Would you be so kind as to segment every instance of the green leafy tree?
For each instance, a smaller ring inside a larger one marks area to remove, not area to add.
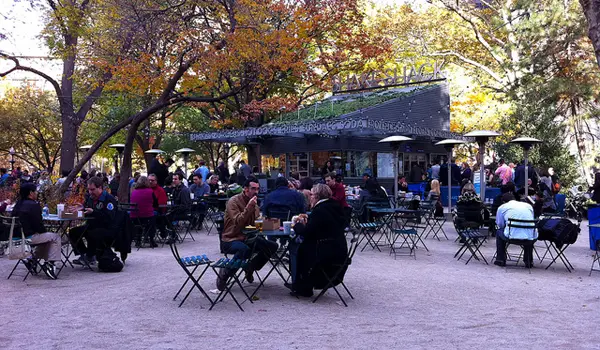
[[[61,147],[61,124],[59,107],[52,92],[40,90],[30,86],[11,89],[6,92],[4,98],[0,99],[0,127],[3,132],[0,141],[0,151],[6,155],[12,146],[16,152],[15,157],[30,166],[52,172],[58,160]]]

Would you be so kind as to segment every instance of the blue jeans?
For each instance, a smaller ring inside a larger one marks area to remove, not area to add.
[[[504,228],[497,230],[496,237],[496,244],[497,248],[496,261],[506,262],[506,245],[509,239],[505,236],[504,232]],[[524,253],[523,259],[526,264],[533,264],[533,241],[531,241],[531,244],[527,244],[523,245]]]
[[[253,271],[258,271],[267,263],[272,255],[277,251],[278,245],[277,243],[266,240],[262,237],[258,237],[249,245],[242,241],[222,242],[222,246],[224,254],[234,254],[234,259],[239,259],[241,260],[250,259],[253,250],[255,254],[249,262],[249,269]]]

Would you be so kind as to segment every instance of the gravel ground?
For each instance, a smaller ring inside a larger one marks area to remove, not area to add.
[[[210,349],[237,347],[271,349],[407,348],[414,349],[596,349],[600,347],[593,331],[599,320],[600,296],[598,271],[588,278],[592,252],[588,247],[587,228],[584,221],[579,241],[566,252],[576,270],[569,274],[561,264],[545,270],[538,263],[530,275],[525,268],[501,268],[473,260],[467,265],[452,258],[458,246],[453,241],[457,234],[450,225],[445,225],[450,241],[426,239],[430,252],[419,249],[416,258],[400,256],[395,259],[385,251],[359,251],[346,276],[346,283],[355,297],[345,309],[332,290],[315,304],[289,296],[279,277],[273,274],[259,293],[260,301],[242,304],[246,312],[241,312],[229,298],[208,311],[208,303],[196,290],[180,309],[172,298],[184,279],[184,273],[174,261],[168,247],[133,251],[122,273],[108,274],[67,267],[56,282],[41,276],[32,276],[23,283],[19,277],[0,280],[0,309],[7,313],[0,320],[0,347],[4,349],[70,349],[74,348],[113,349],[182,349],[197,346]],[[216,235],[198,231],[195,242],[187,241],[179,246],[183,254],[205,254],[213,258],[219,257]],[[0,276],[7,276],[15,262],[0,258]],[[215,275],[209,270],[201,284],[207,289],[214,289]],[[489,260],[495,252],[495,243],[492,238],[482,249]]]

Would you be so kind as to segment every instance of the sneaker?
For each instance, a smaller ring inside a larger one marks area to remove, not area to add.
[[[494,266],[495,265],[502,267],[506,266],[506,262],[497,260],[495,260],[494,262]]]
[[[54,264],[51,262],[46,262],[43,266],[43,270],[46,275],[51,279],[56,280],[57,278],[56,268]]]
[[[85,256],[83,255],[78,258],[75,259],[71,262],[75,265],[85,266],[89,263],[88,262]]]
[[[87,257],[83,255],[78,258],[72,261],[73,264],[82,266],[95,265],[96,263],[96,258],[94,257]]]
[[[33,274],[37,274],[37,266],[35,262],[31,259],[25,259],[24,258],[23,263],[29,272]]]

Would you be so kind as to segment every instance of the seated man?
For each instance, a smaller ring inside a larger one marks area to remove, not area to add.
[[[191,200],[190,191],[183,183],[181,174],[176,173],[172,175],[173,181],[173,190],[172,194],[173,204],[178,207],[173,211],[172,216],[172,220],[185,220],[189,219],[188,213],[190,213],[192,201]]]
[[[325,176],[325,182],[327,186],[331,189],[332,195],[331,199],[338,202],[343,208],[349,207],[346,200],[346,194],[344,186],[342,182],[341,176],[336,175],[336,173],[330,173]]]
[[[288,218],[275,216],[273,216],[283,220],[288,220],[291,216],[305,212],[305,200],[302,194],[297,191],[293,190],[288,187],[288,180],[284,177],[278,177],[275,182],[276,189],[274,190],[266,196],[262,206],[263,213],[267,216],[270,216],[270,210],[289,210],[290,214]]]
[[[496,259],[494,264],[500,266],[506,266],[506,245],[509,240],[526,240],[535,241],[538,237],[537,229],[515,228],[508,228],[509,219],[530,220],[534,220],[534,214],[532,206],[526,203],[517,201],[512,193],[504,193],[503,198],[504,204],[498,208],[496,219],[496,224],[498,228],[496,237],[497,249]],[[524,262],[527,267],[533,267],[533,244],[524,246]],[[522,226],[527,224],[518,224]]]
[[[94,176],[87,181],[88,187],[88,192],[84,204],[84,214],[86,218],[91,218],[82,226],[72,228],[69,233],[70,241],[76,255],[80,255],[80,258],[73,260],[74,264],[82,265],[95,263],[97,255],[101,254],[104,249],[109,248],[108,246],[114,237],[116,231],[115,215],[117,208],[117,203],[115,198],[103,189],[103,179],[99,177]],[[82,236],[86,238],[87,246],[83,241]]]
[[[246,241],[246,236],[243,232],[245,226],[254,224],[255,220],[259,214],[259,209],[257,205],[257,194],[260,188],[258,182],[255,178],[251,178],[245,181],[243,192],[232,197],[227,203],[224,221],[224,226],[221,239],[222,243],[222,251],[228,254],[234,254],[234,259],[249,259],[252,252],[258,253],[249,261],[248,267],[245,271],[247,282],[253,283],[253,272],[262,268],[268,261],[271,256],[276,252],[278,247],[277,243],[266,240],[261,237],[256,237],[250,242]],[[226,287],[226,283],[229,275],[236,272],[229,269],[221,269],[217,278],[217,288],[222,292]]]
[[[311,213],[307,221],[301,217],[294,227],[294,231],[298,237],[295,242],[301,241],[299,246],[295,243],[290,243],[292,280],[292,285],[285,285],[292,290],[292,294],[309,297],[313,295],[313,288],[324,288],[327,282],[319,266],[325,269],[330,277],[339,267],[331,265],[343,264],[347,256],[347,245],[344,231],[346,222],[343,209],[339,202],[331,199],[332,193],[328,185],[316,184],[311,191],[311,201],[313,205]]]
[[[20,199],[15,205],[12,212],[13,216],[18,216],[24,235],[30,239],[31,243],[37,245],[34,254],[36,258],[45,260],[45,264],[42,266],[45,273],[51,279],[57,279],[55,262],[61,260],[61,237],[56,233],[48,232],[44,226],[42,219],[42,210],[40,205],[37,201],[37,196],[36,185],[32,183],[23,183],[20,188]],[[26,260],[25,262],[26,266],[30,271],[33,266],[33,262]]]
[[[193,174],[193,184],[189,187],[190,192],[194,195],[195,200],[199,201],[206,195],[210,195],[210,186],[202,181],[202,177],[198,174]],[[202,223],[203,223],[207,208],[207,202],[198,202],[191,209],[198,213],[198,222],[193,224],[199,229],[203,228],[202,227]]]
[[[169,226],[169,221],[166,215],[168,198],[165,191],[162,187],[158,185],[158,181],[155,174],[150,174],[148,177],[150,187],[153,191],[153,207],[156,220],[156,227],[159,229],[161,238],[166,239],[169,235],[173,240],[177,238],[176,234]]]

